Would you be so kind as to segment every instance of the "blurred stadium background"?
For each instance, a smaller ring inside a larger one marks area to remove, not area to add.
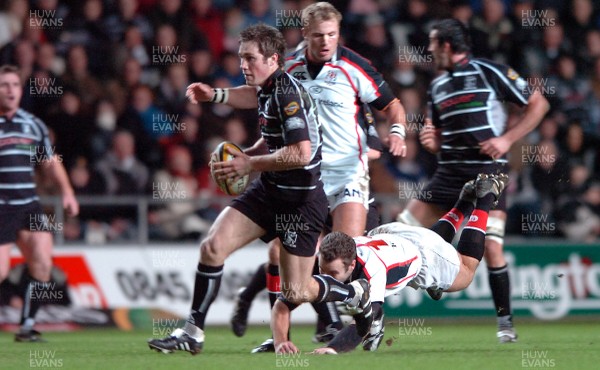
[[[223,139],[248,147],[257,139],[256,113],[211,104],[191,105],[185,99],[186,85],[197,80],[222,88],[244,84],[237,55],[239,30],[259,21],[281,28],[291,48],[301,41],[299,11],[310,1],[244,0],[5,0],[0,2],[0,62],[19,65],[25,85],[22,107],[41,117],[52,131],[55,148],[67,168],[82,208],[79,218],[65,218],[52,188],[41,182],[39,187],[56,235],[54,280],[58,286],[53,303],[38,314],[42,329],[70,329],[86,326],[142,327],[152,336],[164,336],[177,324],[172,320],[188,314],[200,239],[229,198],[218,191],[208,175],[208,154]],[[511,269],[513,302],[518,330],[520,319],[555,320],[599,314],[600,306],[600,2],[588,0],[471,0],[344,0],[331,2],[344,14],[342,42],[366,57],[384,74],[407,110],[409,155],[402,159],[385,154],[371,165],[371,183],[384,221],[390,221],[421,190],[435,167],[435,159],[419,147],[417,136],[426,114],[426,89],[433,75],[431,57],[427,52],[428,28],[436,19],[453,16],[471,25],[474,55],[510,64],[551,101],[552,110],[534,132],[513,147],[510,156],[509,217],[506,247]],[[387,315],[419,318],[482,317],[493,337],[495,321],[485,268],[480,269],[470,289],[447,296],[440,302],[433,302],[421,292],[407,291],[387,301]],[[267,259],[266,248],[258,242],[235,254],[227,264],[221,292],[206,321],[212,324],[227,324],[237,289],[245,284],[257,265]],[[10,278],[2,284],[0,326],[14,331],[20,302],[13,292],[21,277],[20,256],[14,251]],[[268,317],[266,294],[255,303],[250,315],[251,323],[266,324]],[[297,322],[314,322],[314,314],[308,308],[293,316]],[[509,122],[514,122],[519,113],[509,106]],[[386,127],[382,117],[375,116],[379,127]]]

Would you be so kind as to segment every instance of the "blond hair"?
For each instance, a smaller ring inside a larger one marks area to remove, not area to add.
[[[342,18],[342,14],[331,4],[327,2],[318,2],[308,6],[302,10],[301,18],[303,27],[309,26],[312,22],[319,22],[326,21],[334,19],[341,23]]]

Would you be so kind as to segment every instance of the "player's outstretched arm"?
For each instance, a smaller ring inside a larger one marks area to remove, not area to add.
[[[513,143],[522,138],[534,129],[541,121],[550,108],[549,102],[539,91],[535,91],[528,99],[528,104],[522,117],[515,125],[511,127],[502,135],[498,137],[490,139],[480,143],[481,153],[486,154],[495,159],[499,158],[505,154],[510,148]]]
[[[290,309],[282,301],[277,299],[272,310],[271,325],[276,353],[298,353],[299,351],[297,347],[290,341],[289,341],[287,336],[290,326]]]
[[[214,88],[207,84],[199,82],[190,84],[186,91],[186,96],[192,103],[197,104],[203,102],[223,103],[237,109],[252,109],[258,107],[258,102],[256,96],[257,91],[255,87],[247,86],[241,86],[234,88]]]

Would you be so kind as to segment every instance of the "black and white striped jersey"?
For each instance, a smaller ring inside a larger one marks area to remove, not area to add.
[[[53,156],[54,152],[49,140],[47,127],[41,120],[23,109],[19,109],[13,117],[0,116],[0,205],[21,205],[30,203],[39,199],[36,192],[34,178],[34,169],[36,164],[49,159]]]
[[[261,179],[266,183],[277,188],[277,194],[272,194],[288,201],[299,201],[309,198],[312,191],[322,186],[320,179],[321,150],[322,144],[321,127],[314,102],[308,93],[296,79],[281,70],[276,70],[258,92],[258,118],[262,136],[265,140],[268,150],[272,153],[286,146],[307,140],[311,142],[311,156],[309,164],[301,168],[282,171],[262,172]]]
[[[527,83],[513,68],[484,59],[466,57],[456,64],[453,71],[448,71],[433,80],[428,91],[430,116],[435,127],[441,130],[442,144],[437,163],[444,165],[452,164],[461,165],[481,165],[507,162],[505,157],[494,160],[486,155],[480,154],[479,142],[502,135],[505,131],[507,118],[503,103],[507,101],[522,106],[527,105],[530,91],[527,87]]]

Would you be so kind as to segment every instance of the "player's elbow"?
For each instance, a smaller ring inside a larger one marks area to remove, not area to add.
[[[541,117],[540,118],[547,114],[551,107],[549,102],[540,92],[536,92],[535,94],[531,96],[529,103],[531,105],[537,108],[537,109],[540,113]]]

